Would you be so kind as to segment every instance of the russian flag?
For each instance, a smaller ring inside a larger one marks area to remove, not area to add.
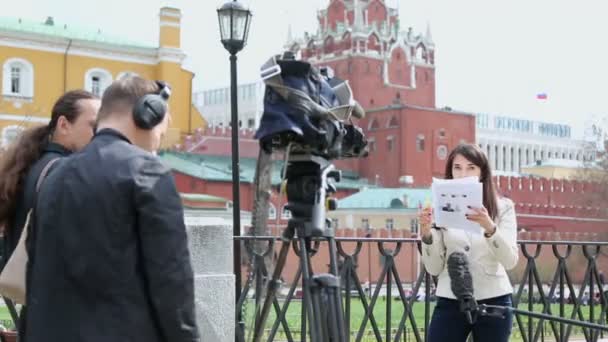
[[[547,100],[548,97],[546,93],[538,93],[536,96],[537,100]]]

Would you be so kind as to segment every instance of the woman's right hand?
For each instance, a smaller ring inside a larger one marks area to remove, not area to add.
[[[428,206],[420,210],[418,214],[418,218],[420,230],[420,233],[422,238],[431,236],[431,230],[433,219],[433,212],[432,207]]]

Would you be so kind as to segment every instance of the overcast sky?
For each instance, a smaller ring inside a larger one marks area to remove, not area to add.
[[[473,112],[483,112],[573,125],[575,133],[582,134],[584,124],[592,117],[600,118],[608,115],[606,107],[608,70],[608,48],[605,43],[608,26],[602,0],[505,0],[386,0],[390,4],[400,7],[401,28],[413,27],[415,32],[425,32],[426,24],[430,23],[436,51],[437,105]],[[20,0],[3,7],[0,15],[44,20],[48,16],[53,16],[57,24],[71,23],[155,44],[158,39],[158,13],[161,6],[168,5],[182,9],[182,47],[188,56],[185,66],[196,74],[194,89],[200,90],[229,84],[229,67],[228,54],[220,44],[216,10],[224,1],[206,0]],[[239,55],[239,80],[252,81],[257,78],[259,67],[269,56],[281,51],[290,23],[294,34],[300,36],[304,31],[315,32],[317,28],[316,15],[318,9],[326,6],[329,0],[245,0],[254,14],[248,45]],[[548,101],[538,101],[535,95],[542,92],[548,94]]]

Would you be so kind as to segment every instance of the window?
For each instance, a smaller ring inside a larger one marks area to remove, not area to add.
[[[387,138],[387,150],[390,152],[394,150],[394,137],[391,136]]]
[[[93,76],[92,79],[92,83],[91,92],[95,95],[99,97],[100,97],[101,93],[100,91],[101,87],[100,82],[100,78],[97,76]]]
[[[368,141],[369,147],[369,151],[372,152],[376,151],[376,143],[375,139],[371,139]]]
[[[289,219],[291,218],[291,214],[289,210],[285,207],[287,206],[283,206],[282,210],[281,219]]]
[[[277,214],[275,206],[271,203],[269,205],[268,211],[269,209],[268,218],[269,219],[275,219],[277,218]]]
[[[13,67],[11,67],[11,93],[17,94],[21,93],[20,86],[21,72],[21,68],[17,66]]]
[[[393,230],[394,226],[394,220],[391,218],[387,219],[386,218],[385,228],[389,230]]]
[[[371,228],[369,223],[369,219],[365,218],[362,218],[361,223],[361,228],[367,230],[369,230]]]
[[[2,93],[6,96],[12,96],[28,98],[32,98],[34,90],[34,70],[32,65],[29,61],[19,58],[11,58],[4,63],[3,68]]]
[[[425,138],[423,134],[418,134],[416,138],[416,147],[418,152],[421,152],[425,150]]]
[[[378,121],[374,118],[374,120],[373,118],[369,124],[369,129],[371,130],[378,129],[379,127]]]
[[[398,121],[396,117],[392,117],[389,122],[389,123],[388,127],[391,128],[395,127],[399,127]],[[400,98],[400,94],[398,92],[396,95],[397,98]]]
[[[251,119],[248,119],[247,123],[247,127],[250,128],[254,128],[255,124],[255,119],[249,118]]]
[[[15,125],[11,125],[4,128],[2,130],[0,147],[6,148],[7,147],[17,139],[19,135],[24,129],[23,127]]]
[[[418,219],[416,218],[412,218],[410,221],[410,229],[412,233],[417,234],[418,232]]]
[[[95,95],[101,97],[106,88],[111,84],[112,80],[112,75],[106,70],[98,68],[94,68],[88,70],[85,74],[85,89],[89,91]]]

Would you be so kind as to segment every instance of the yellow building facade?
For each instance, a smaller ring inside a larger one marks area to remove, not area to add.
[[[522,174],[536,176],[551,179],[577,180],[581,179],[586,180],[595,180],[606,179],[606,170],[592,163],[570,160],[550,159],[543,162],[526,166],[522,166],[521,171]]]
[[[107,35],[99,30],[95,32],[55,23],[51,17],[44,22],[35,22],[17,18],[0,18],[0,62],[1,68],[0,117],[0,144],[5,148],[24,128],[48,122],[53,104],[65,91],[76,89],[86,89],[100,96],[110,83],[126,74],[136,74],[145,78],[164,80],[172,86],[170,109],[172,116],[171,128],[164,142],[164,148],[178,143],[183,136],[200,127],[205,128],[206,123],[202,116],[192,104],[192,82],[194,74],[181,66],[185,57],[180,45],[181,25],[181,13],[179,9],[162,7],[159,16],[160,31],[158,46],[153,46],[126,40],[122,37]]]

